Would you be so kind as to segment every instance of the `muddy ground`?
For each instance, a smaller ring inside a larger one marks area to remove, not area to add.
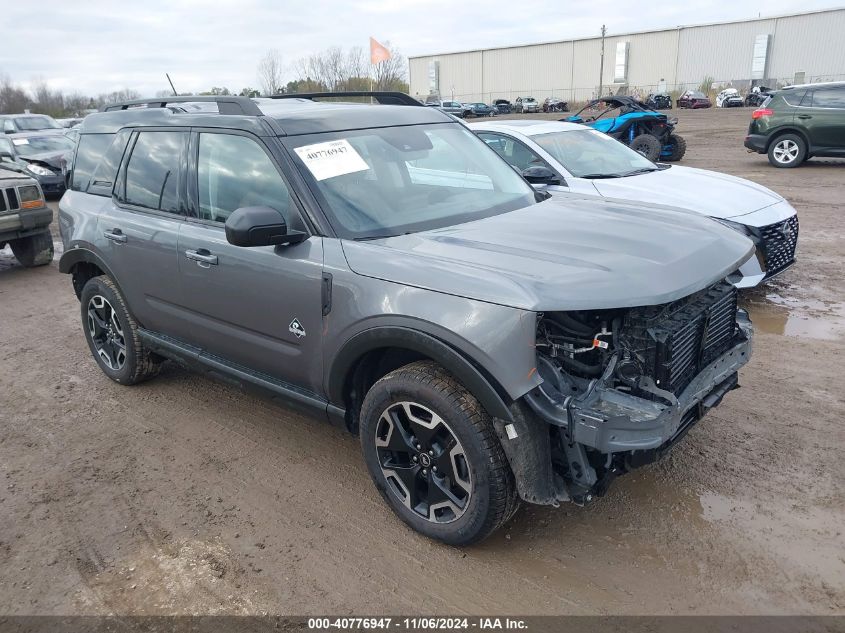
[[[355,439],[338,429],[170,365],[156,380],[130,389],[111,382],[97,368],[82,337],[78,302],[56,265],[25,271],[0,252],[0,614],[406,613],[555,614],[845,613],[845,503],[842,449],[845,444],[845,253],[845,161],[815,160],[796,170],[776,170],[741,146],[750,110],[677,112],[689,149],[685,165],[721,170],[759,182],[784,194],[800,212],[801,228],[798,265],[765,288],[746,294],[743,299],[758,327],[753,361],[741,373],[742,389],[729,395],[664,461],[618,480],[607,496],[588,508],[524,508],[513,523],[478,547],[459,549],[438,545],[410,531],[389,512],[370,483]]]

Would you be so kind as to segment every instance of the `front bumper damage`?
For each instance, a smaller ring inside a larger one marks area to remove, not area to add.
[[[513,405],[513,424],[496,421],[497,430],[515,475],[521,497],[528,502],[546,505],[558,505],[562,500],[584,504],[606,492],[612,480],[634,468],[656,461],[666,454],[706,412],[718,405],[728,392],[738,387],[737,372],[751,357],[753,330],[746,312],[737,311],[739,330],[735,344],[701,370],[679,395],[659,389],[648,377],[640,387],[655,396],[653,400],[638,397],[612,387],[613,359],[601,377],[595,380],[584,394],[559,400],[550,397],[540,385]]]

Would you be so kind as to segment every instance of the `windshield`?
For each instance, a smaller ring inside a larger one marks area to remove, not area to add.
[[[70,139],[63,135],[52,135],[47,136],[16,138],[13,141],[19,155],[23,157],[27,157],[39,154],[51,152],[58,153],[73,150],[75,145]]]
[[[61,129],[61,126],[54,120],[50,117],[46,116],[29,116],[25,117],[14,118],[14,122],[17,128],[21,131],[38,131],[48,129]]]
[[[535,135],[530,138],[563,165],[569,173],[576,177],[610,177],[655,170],[656,166],[642,155],[603,133],[593,130],[572,130]]]
[[[332,225],[340,236],[361,239],[389,236],[450,226],[503,213],[534,204],[536,200],[533,189],[506,163],[461,124],[432,124],[337,132],[284,139],[300,169],[322,201]]]

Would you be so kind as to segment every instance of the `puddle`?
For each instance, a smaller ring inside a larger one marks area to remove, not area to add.
[[[845,338],[845,302],[826,302],[814,299],[800,299],[780,294],[776,292],[762,290],[750,292],[740,296],[740,306],[748,310],[756,331],[773,334],[823,340],[836,340]]]

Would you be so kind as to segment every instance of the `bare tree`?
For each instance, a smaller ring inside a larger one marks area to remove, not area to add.
[[[128,88],[121,90],[117,90],[110,93],[104,93],[99,95],[96,100],[96,103],[98,107],[106,104],[132,100],[140,98],[140,94],[136,91]]]
[[[79,117],[84,115],[85,111],[89,109],[93,106],[91,98],[86,96],[78,92],[76,92],[64,97],[64,115],[70,117]]]
[[[0,113],[21,113],[27,108],[31,106],[31,100],[25,91],[19,87],[14,85],[9,77],[4,75],[0,75]]]
[[[369,90],[371,85],[380,90],[395,90],[408,91],[406,59],[395,49],[389,43],[385,44],[391,52],[391,58],[372,67],[362,47],[354,47],[345,52],[340,47],[332,47],[325,50],[297,60],[294,64],[294,71],[298,77],[297,87],[316,84],[327,90],[337,91],[352,90]]]
[[[35,103],[32,109],[40,113],[56,117],[62,117],[65,111],[63,93],[58,90],[52,90],[44,80],[39,78],[33,84],[32,91],[35,98]]]
[[[282,75],[283,69],[282,59],[280,53],[275,49],[270,49],[260,61],[258,67],[258,77],[265,95],[269,95],[278,94],[283,91]]]

